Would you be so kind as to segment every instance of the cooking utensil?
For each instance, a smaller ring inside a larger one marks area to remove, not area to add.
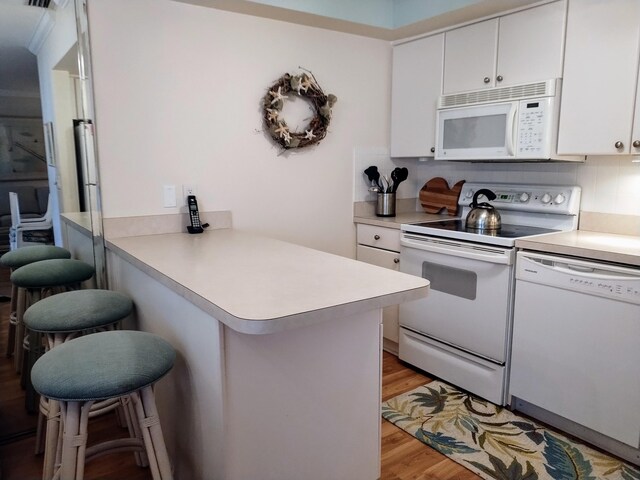
[[[383,177],[386,184],[386,188],[384,191],[384,193],[391,193],[392,191],[392,183],[389,177],[390,176],[383,176]]]
[[[368,168],[364,170],[364,172],[367,176],[371,182],[375,182],[375,184],[378,188],[382,189],[382,185],[380,183],[380,174],[376,166],[369,166]]]
[[[494,200],[496,197],[495,193],[488,189],[480,189],[474,194],[472,202],[470,205],[471,209],[466,218],[466,228],[469,229],[491,231],[500,229],[501,225],[501,218],[497,209],[487,202],[478,203],[478,198],[482,195],[486,196],[489,201]]]
[[[405,167],[396,167],[391,173],[391,178],[393,182],[391,192],[394,193],[398,190],[399,184],[408,178],[408,169]]]

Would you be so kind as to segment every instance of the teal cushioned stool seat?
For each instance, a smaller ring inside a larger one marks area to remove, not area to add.
[[[43,260],[54,259],[71,259],[71,253],[66,249],[61,247],[50,245],[40,245],[36,246],[28,246],[22,247],[4,254],[0,257],[0,264],[12,269],[16,269],[28,264]]]
[[[55,464],[60,466],[53,476],[62,480],[82,480],[85,462],[110,450],[119,451],[126,449],[142,452],[155,480],[167,480],[173,477],[157,412],[152,386],[172,369],[176,355],[170,343],[153,334],[135,331],[107,331],[93,334],[71,340],[45,353],[34,365],[31,373],[33,386],[43,396],[60,403],[61,421],[64,426],[61,448],[57,449],[57,458]],[[97,401],[107,400],[113,398],[118,398],[123,408],[127,408],[135,428],[130,429],[130,438],[110,440],[87,448],[87,425],[92,405]]]
[[[98,328],[113,324],[127,317],[133,311],[133,302],[129,297],[121,293],[113,291],[96,289],[87,289],[61,293],[41,300],[28,308],[25,312],[23,319],[26,326],[31,330],[46,333],[76,332]]]
[[[146,332],[130,331],[101,332],[71,340],[44,354],[34,365],[31,373],[34,389],[47,398],[64,401],[76,401],[99,400],[122,396],[153,384],[171,370],[175,357],[175,352],[171,345],[160,337]]]
[[[13,271],[10,277],[11,282],[22,288],[41,288],[63,286],[82,282],[91,278],[95,271],[94,267],[80,260],[70,259],[49,259],[27,264]]]
[[[71,253],[66,249],[51,245],[39,245],[35,246],[28,246],[22,247],[4,254],[0,257],[0,265],[7,267],[13,270],[34,262],[50,259],[70,259]],[[18,326],[17,313],[19,302],[21,310],[24,311],[24,291],[20,290],[18,286],[12,283],[11,301],[8,328],[6,355],[10,357],[16,352],[15,364],[16,370],[19,373],[22,366],[22,348],[21,350],[23,332],[21,326]]]

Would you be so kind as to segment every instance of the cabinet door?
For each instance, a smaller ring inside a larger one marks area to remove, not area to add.
[[[498,53],[496,76],[496,85],[512,85],[552,79],[562,77],[562,68],[564,37],[565,13],[566,5],[564,1],[559,1],[501,17],[499,22]]]
[[[379,249],[361,245],[357,245],[357,260],[382,267],[399,271],[399,253]],[[383,308],[383,337],[397,343],[399,340],[399,309],[397,304]]]
[[[631,141],[631,146],[630,153],[636,155],[640,155],[640,72],[639,70],[636,90],[635,105],[635,113],[633,125],[633,129]]]
[[[563,86],[558,144],[558,154],[611,155],[629,153],[638,69],[640,33],[640,0],[582,0],[578,1],[570,0],[568,13]],[[616,148],[616,142],[620,142],[624,147]]]
[[[435,155],[435,120],[437,100],[442,90],[442,70],[443,66],[444,34],[440,34],[393,47],[393,58],[391,124],[391,157],[426,157]]]
[[[444,94],[487,88],[494,86],[494,78],[496,62],[496,51],[498,27],[498,19],[492,19],[449,31],[445,33],[444,77],[443,90]]]

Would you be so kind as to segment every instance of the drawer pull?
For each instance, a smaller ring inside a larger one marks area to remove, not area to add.
[[[378,234],[374,235],[374,240],[380,240],[381,236],[380,238],[380,235],[376,235]]]
[[[395,264],[398,264],[400,261],[400,259],[396,257],[397,258],[393,258],[395,259],[393,260]]]

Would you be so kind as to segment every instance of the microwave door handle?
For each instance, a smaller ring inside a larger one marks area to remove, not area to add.
[[[516,131],[516,120],[517,108],[515,103],[510,110],[509,114],[507,136],[507,151],[509,156],[514,156],[514,147]]]

